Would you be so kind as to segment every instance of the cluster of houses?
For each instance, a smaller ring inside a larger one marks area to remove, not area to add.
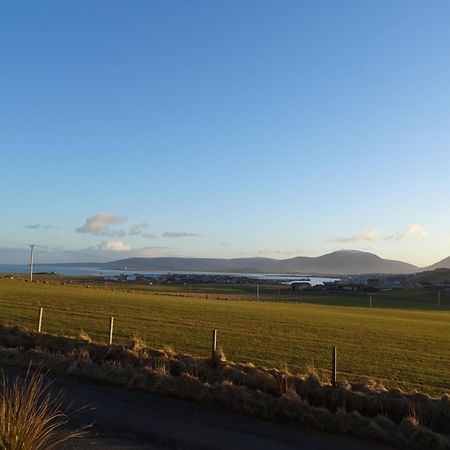
[[[254,284],[255,280],[250,277],[236,275],[212,274],[179,274],[175,273],[155,274],[140,274],[136,273],[130,274],[123,273],[115,275],[104,275],[104,281],[127,282],[136,282],[144,284]]]
[[[430,288],[437,288],[441,290],[450,292],[450,282],[446,283],[438,282],[428,282],[406,275],[400,275],[398,276],[362,277],[345,277],[341,279],[332,281],[327,281],[322,284],[316,285],[312,285],[307,281],[303,280],[290,282],[289,284],[293,290],[300,290],[341,291],[339,290],[348,291],[375,292],[384,291],[404,289],[421,288],[425,289]]]
[[[424,282],[410,276],[405,275],[391,276],[381,276],[377,277],[371,276],[361,276],[345,277],[317,284],[311,282],[310,278],[300,278],[296,280],[286,281],[274,279],[265,279],[242,275],[201,273],[196,274],[178,273],[144,274],[140,273],[122,273],[115,275],[104,275],[104,281],[129,283],[150,284],[160,284],[164,285],[177,284],[191,285],[192,284],[217,284],[230,285],[243,284],[241,285],[258,283],[265,284],[279,284],[284,285],[287,289],[291,289],[297,291],[311,290],[318,291],[351,291],[372,292],[411,288],[425,288],[432,287],[450,291],[450,283],[436,283]]]

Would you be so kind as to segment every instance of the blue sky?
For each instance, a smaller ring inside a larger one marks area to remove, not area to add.
[[[449,175],[450,153],[450,3],[443,1],[208,1],[106,1],[12,2],[1,6],[0,35],[2,62],[0,69],[0,190],[3,202],[0,225],[0,263],[25,262],[24,243],[38,244],[37,261],[115,259],[135,255],[215,256],[220,257],[317,255],[344,248],[359,249],[425,266],[450,255]]]

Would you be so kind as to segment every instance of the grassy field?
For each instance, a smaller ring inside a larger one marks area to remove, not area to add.
[[[89,285],[95,287],[108,287],[109,289],[130,290],[136,292],[157,293],[172,293],[191,294],[203,296],[207,295],[211,298],[245,299],[256,300],[256,279],[254,283],[230,284],[158,284],[152,285],[135,282],[131,283],[123,282],[105,282],[102,277],[86,276],[66,276],[62,278],[57,275],[35,275],[35,279],[60,283],[61,282],[71,283],[75,285]],[[369,294],[364,292],[334,291],[306,291],[292,290],[290,286],[279,284],[264,283],[260,283],[259,292],[261,300],[268,300],[296,302],[325,305],[365,307],[369,306]],[[450,293],[441,292],[440,303],[438,307],[438,288],[431,287],[429,288],[401,289],[373,293],[373,308],[384,308],[434,310],[440,311],[445,310],[450,310]]]
[[[450,391],[450,314],[449,310],[429,311],[333,306],[291,302],[282,303],[228,300],[218,300],[210,295],[208,299],[197,297],[181,297],[174,294],[158,295],[143,291],[125,292],[96,288],[61,286],[0,279],[0,322],[35,327],[38,307],[45,307],[43,328],[50,333],[76,336],[82,328],[93,338],[103,342],[107,339],[109,316],[115,316],[115,342],[128,342],[134,333],[140,335],[153,347],[172,346],[175,350],[200,355],[209,355],[210,334],[213,327],[219,330],[218,340],[228,358],[235,361],[249,361],[261,366],[278,367],[285,362],[292,372],[305,372],[310,365],[322,370],[330,367],[331,347],[337,345],[339,376],[352,380],[374,379],[387,385],[414,388],[434,394]],[[342,296],[340,304],[347,304]]]

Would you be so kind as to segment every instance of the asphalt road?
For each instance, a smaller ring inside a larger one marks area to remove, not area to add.
[[[75,440],[61,448],[65,450],[78,450],[101,449],[116,450],[167,449],[200,450],[207,449],[260,450],[387,450],[387,447],[368,443],[340,436],[314,432],[300,427],[261,420],[214,407],[155,395],[145,392],[128,390],[101,385],[75,381],[67,378],[50,378],[54,379],[52,389],[56,391],[63,390],[66,398],[73,410],[88,406],[80,415],[71,418],[69,426],[75,428],[83,424],[94,423],[90,433],[82,440]],[[7,368],[8,376],[14,376],[19,372],[15,369]]]

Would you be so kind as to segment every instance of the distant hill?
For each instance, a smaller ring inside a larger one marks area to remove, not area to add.
[[[424,270],[431,271],[429,270],[440,269],[450,269],[450,257],[448,257],[430,266],[425,268]]]
[[[414,265],[394,260],[387,260],[369,252],[353,251],[338,251],[328,254],[322,256],[309,258],[303,257],[298,257],[281,261],[282,271],[291,270],[299,270],[298,268],[306,267],[306,272],[311,273],[334,274],[405,274],[417,272],[418,268]]]
[[[450,269],[442,268],[438,268],[440,269],[436,269],[429,271],[424,271],[411,276],[414,281],[421,283],[446,284],[450,284]]]
[[[347,251],[338,251],[317,257],[297,257],[281,260],[260,257],[248,258],[221,259],[217,258],[177,258],[169,257],[147,258],[131,258],[104,263],[99,263],[97,267],[105,270],[109,269],[145,271],[182,271],[247,273],[297,273],[331,275],[382,274],[411,274],[419,270],[416,266],[399,261],[383,259],[376,255],[368,252]]]

